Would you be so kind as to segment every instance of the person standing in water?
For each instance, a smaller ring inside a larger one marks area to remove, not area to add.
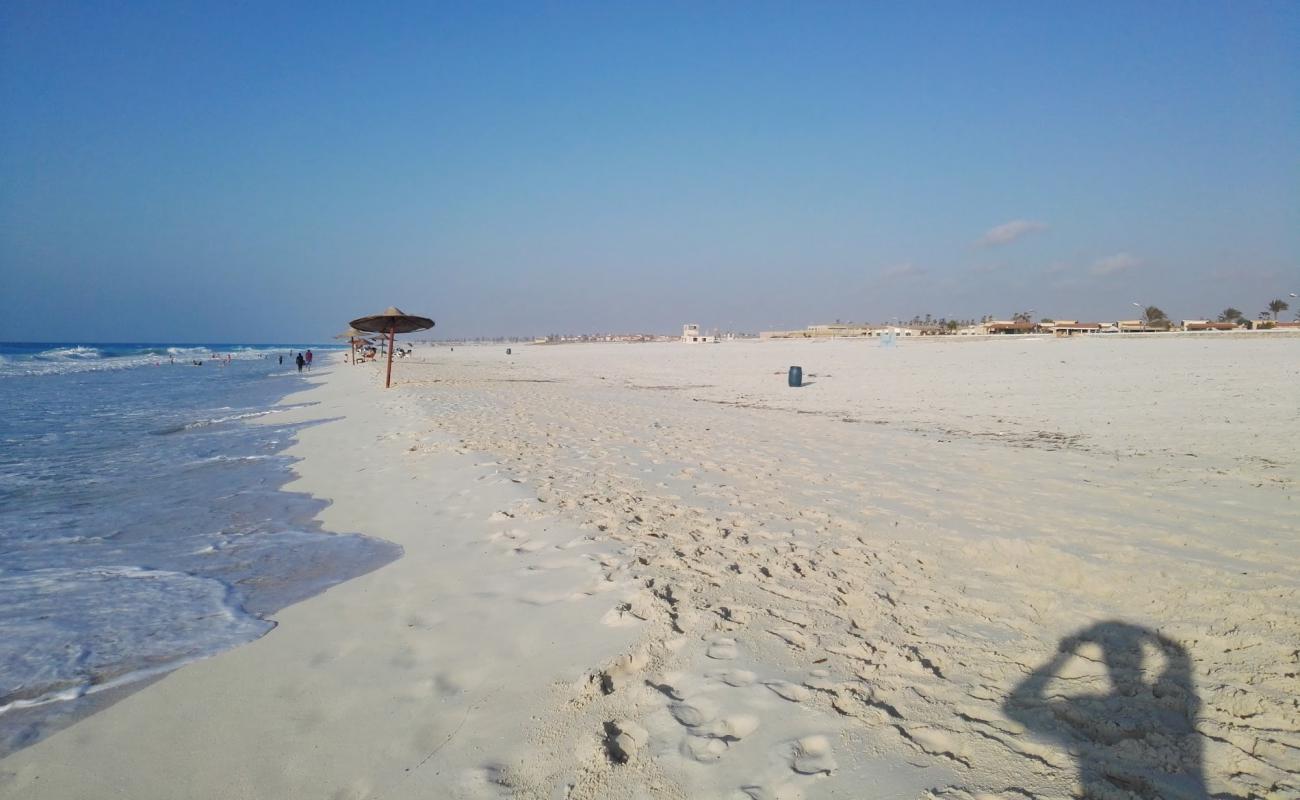
[[[279,357],[279,364],[282,365],[283,363],[283,354],[280,354]]]
[[[310,370],[313,358],[312,350],[308,349],[305,354],[305,362],[308,370]]]
[[[302,353],[299,353],[296,357],[296,363],[298,371],[301,372],[306,362]]]

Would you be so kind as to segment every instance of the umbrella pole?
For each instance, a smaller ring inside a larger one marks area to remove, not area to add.
[[[395,330],[395,325],[390,325],[389,340],[387,363],[387,369],[386,388],[391,387],[391,376]]]

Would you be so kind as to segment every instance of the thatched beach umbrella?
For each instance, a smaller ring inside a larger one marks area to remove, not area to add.
[[[356,352],[358,341],[365,341],[365,334],[361,331],[357,330],[353,327],[349,327],[333,338],[342,340],[343,339],[349,340],[352,359],[355,361]]]
[[[391,386],[391,373],[395,333],[407,333],[432,328],[435,324],[432,319],[406,314],[395,307],[390,307],[381,314],[361,318],[351,321],[350,326],[356,330],[388,334],[388,347],[386,388]]]

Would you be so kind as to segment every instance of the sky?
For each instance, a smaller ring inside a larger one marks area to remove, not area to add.
[[[680,330],[681,323],[747,331],[898,317],[1005,317],[1022,310],[1057,319],[1131,319],[1133,302],[1158,305],[1174,319],[1203,317],[1233,305],[1252,316],[1300,285],[1300,2],[1071,3],[862,2],[196,3],[71,3],[13,0],[0,4],[0,341],[322,341],[354,319],[392,305],[438,320],[437,337]]]

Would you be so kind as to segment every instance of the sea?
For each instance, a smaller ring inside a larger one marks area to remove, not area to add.
[[[0,343],[0,757],[30,744],[183,665],[254,640],[274,628],[273,612],[399,557],[397,545],[358,534],[326,532],[313,519],[327,503],[304,493],[284,491],[294,460],[283,453],[303,424],[276,422],[281,413],[304,405],[280,405],[285,396],[308,388],[309,372],[299,373],[292,356],[309,349],[323,354],[332,348],[312,345],[144,343]]]

